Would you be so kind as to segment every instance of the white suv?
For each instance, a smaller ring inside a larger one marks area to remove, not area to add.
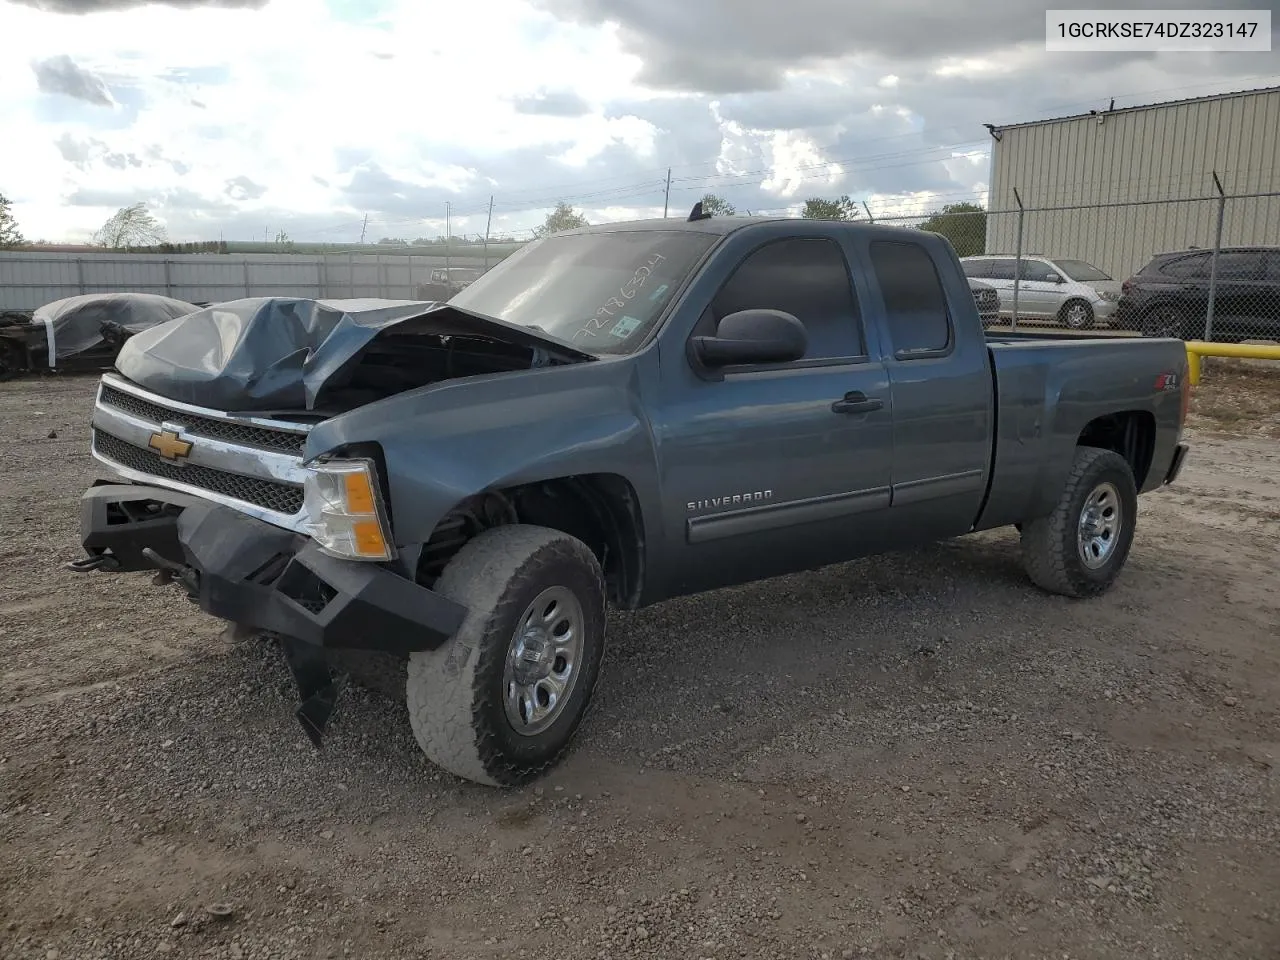
[[[1019,285],[1018,310],[1019,319],[1055,320],[1072,329],[1085,329],[1099,322],[1110,323],[1116,313],[1121,284],[1093,265],[1081,260],[1024,255],[1021,261],[1021,280]],[[990,254],[961,258],[966,275],[995,287],[999,292],[1002,315],[1012,316],[1014,279],[1018,261],[1015,256]]]

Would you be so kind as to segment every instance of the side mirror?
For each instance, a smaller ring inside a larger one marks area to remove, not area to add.
[[[697,357],[705,366],[716,367],[743,364],[791,363],[804,357],[808,345],[806,332],[800,321],[793,315],[773,309],[751,309],[730,314],[721,319],[714,337],[701,336],[693,338],[693,347]]]
[[[1061,275],[1056,273],[1050,273],[1047,278],[1048,281],[1055,284],[1063,284],[1065,281]]]

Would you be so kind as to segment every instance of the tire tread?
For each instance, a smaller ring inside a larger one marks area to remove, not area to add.
[[[1025,569],[1032,582],[1047,592],[1075,598],[1095,597],[1110,588],[1112,578],[1099,581],[1079,574],[1069,562],[1075,554],[1077,498],[1080,488],[1094,482],[1090,477],[1111,469],[1121,469],[1132,485],[1132,475],[1127,461],[1112,450],[1087,446],[1079,446],[1054,510],[1047,516],[1024,522],[1021,537],[1021,550]],[[1130,538],[1136,517],[1126,502],[1126,537]],[[1124,543],[1116,563],[1116,570],[1123,566],[1130,545]]]
[[[484,722],[484,678],[506,654],[506,644],[484,643],[495,622],[519,613],[516,598],[544,563],[560,558],[587,566],[601,586],[598,598],[582,598],[586,604],[595,599],[603,615],[604,598],[603,579],[596,557],[584,543],[557,530],[516,523],[488,530],[467,543],[446,567],[435,587],[436,591],[467,606],[468,613],[457,633],[440,649],[412,654],[408,663],[406,695],[412,729],[419,745],[431,761],[459,777],[494,786],[509,786],[533,780],[560,761],[572,738],[552,757],[535,767],[516,766],[504,760],[493,733]],[[589,681],[594,685],[599,675],[597,670]],[[595,690],[587,690],[589,704]]]

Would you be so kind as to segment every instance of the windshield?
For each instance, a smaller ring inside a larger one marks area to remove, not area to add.
[[[626,231],[548,237],[525,246],[486,273],[448,301],[454,306],[539,331],[591,353],[628,353],[644,340],[669,300],[708,249],[719,239],[717,235],[683,230],[632,230]]]
[[[1055,260],[1054,262],[1062,272],[1066,274],[1071,280],[1079,282],[1098,281],[1109,281],[1113,279],[1098,268],[1084,261],[1076,260]]]

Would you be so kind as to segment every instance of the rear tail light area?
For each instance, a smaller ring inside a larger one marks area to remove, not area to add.
[[[1121,291],[1122,295],[1126,295],[1130,293],[1133,285],[1133,279],[1130,278],[1123,281],[1121,285]]]

